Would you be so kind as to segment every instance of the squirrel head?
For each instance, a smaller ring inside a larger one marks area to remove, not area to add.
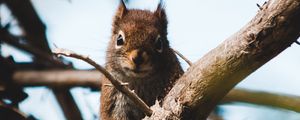
[[[136,10],[134,9],[130,10],[126,8],[125,3],[121,0],[121,2],[115,16],[113,23],[112,35],[111,40],[108,47],[107,56],[107,64],[110,68],[115,70],[121,72],[130,77],[144,77],[150,75],[156,71],[160,71],[162,65],[167,56],[169,49],[169,43],[167,39],[167,20],[165,10],[160,2],[157,9],[153,12],[146,10]]]

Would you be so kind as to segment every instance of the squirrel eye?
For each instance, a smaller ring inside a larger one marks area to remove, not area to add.
[[[160,35],[158,35],[155,41],[155,48],[160,54],[163,50],[163,43],[161,39]]]
[[[117,44],[116,42],[117,46],[119,46],[124,44],[124,41],[122,35],[119,35],[117,38]]]
[[[116,47],[117,49],[121,47],[121,46],[125,44],[125,40],[123,36],[124,36],[124,33],[121,31],[120,31],[116,39]]]

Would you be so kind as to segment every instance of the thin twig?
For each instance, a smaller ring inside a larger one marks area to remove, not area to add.
[[[171,49],[171,50],[185,61],[189,64],[190,67],[192,64],[193,63],[189,60],[183,55],[178,51],[172,48]]]
[[[256,4],[259,9],[262,10],[263,9],[258,3]]]
[[[101,66],[87,56],[81,55],[69,50],[57,48],[52,52],[57,55],[62,55],[64,56],[76,58],[84,61],[88,63],[93,66],[99,71],[113,84],[115,88],[124,94],[132,100],[138,107],[139,108],[148,116],[150,116],[152,113],[152,111],[146,103],[140,98],[131,90],[125,85],[119,81],[115,79],[112,75]]]

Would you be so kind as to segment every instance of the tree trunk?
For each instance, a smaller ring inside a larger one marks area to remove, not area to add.
[[[300,26],[299,22],[300,20],[300,0],[271,0],[260,8],[261,9],[255,17],[245,26],[239,31],[230,37],[217,47],[208,53],[202,58],[192,65],[182,77],[178,81],[163,101],[162,108],[157,105],[153,107],[154,114],[146,119],[206,119],[209,114],[218,103],[234,86],[267,62],[291,45],[292,43],[296,41],[299,36]]]

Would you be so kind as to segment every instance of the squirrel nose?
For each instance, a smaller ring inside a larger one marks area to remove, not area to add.
[[[132,61],[137,65],[139,65],[143,63],[143,59],[141,55],[139,55],[134,58],[132,58]]]
[[[145,57],[145,52],[138,50],[134,50],[130,52],[130,58],[133,63],[137,65],[137,66],[142,64],[145,60],[144,55]]]

